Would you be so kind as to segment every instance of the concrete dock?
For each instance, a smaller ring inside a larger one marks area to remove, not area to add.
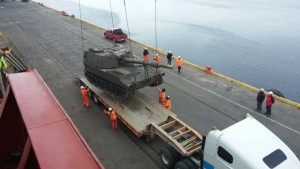
[[[86,109],[82,104],[77,78],[83,74],[82,54],[83,55],[81,30],[79,20],[61,15],[58,11],[53,10],[35,3],[25,3],[17,1],[5,1],[0,3],[0,32],[10,39],[21,55],[21,57],[28,66],[37,70],[73,121],[103,165],[108,169],[122,168],[135,169],[146,168],[150,169],[163,168],[159,158],[158,152],[166,144],[158,138],[149,143],[137,138],[124,126],[120,123],[120,129],[116,131],[111,131],[109,118],[102,112],[98,105],[92,103],[90,108]],[[248,113],[263,124],[287,144],[299,158],[300,154],[300,110],[292,106],[276,100],[272,110],[272,117],[265,117],[265,105],[262,112],[256,111],[256,93],[244,87],[238,86],[226,80],[207,74],[192,67],[183,65],[182,74],[178,75],[176,68],[172,70],[163,70],[167,73],[164,77],[165,83],[159,87],[165,88],[172,101],[172,111],[177,114],[179,118],[205,136],[214,126],[221,130],[241,120]],[[104,46],[111,46],[113,41],[104,39],[102,29],[86,23],[82,23],[83,45],[85,50],[91,47]],[[159,98],[155,88],[148,87],[140,90],[155,100]],[[132,42],[133,54],[141,57],[144,47]],[[150,50],[150,57],[154,58],[154,52]],[[128,41],[121,45],[130,46]],[[166,63],[166,58],[162,56],[162,61]]]

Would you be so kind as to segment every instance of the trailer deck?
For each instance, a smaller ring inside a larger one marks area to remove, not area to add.
[[[88,86],[90,89],[90,96],[96,104],[100,102],[108,108],[111,107],[115,107],[116,104],[119,104],[119,108],[117,112],[118,119],[122,121],[133,133],[139,137],[145,135],[152,139],[157,135],[178,151],[181,155],[185,156],[189,156],[196,152],[200,151],[202,144],[202,136],[195,130],[191,127],[186,124],[178,118],[176,114],[171,111],[167,109],[144,94],[140,91],[136,91],[135,95],[130,96],[125,98],[115,96],[107,91],[99,89],[92,84],[86,77],[83,76],[79,78],[81,85]]]

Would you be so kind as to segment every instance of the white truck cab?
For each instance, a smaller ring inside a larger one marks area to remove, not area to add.
[[[203,157],[203,168],[206,169],[277,169],[300,169],[300,163],[298,159],[285,143],[282,141],[274,134],[251,116],[247,115],[245,119],[221,131],[219,130],[214,130],[209,133],[206,138]]]

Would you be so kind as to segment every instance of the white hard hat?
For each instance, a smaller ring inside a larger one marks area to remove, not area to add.
[[[273,92],[271,91],[267,94],[269,94],[273,95]]]
[[[181,56],[178,56],[178,58],[181,58]]]
[[[84,86],[81,86],[80,89],[84,89]]]
[[[262,88],[259,90],[264,91],[264,89]]]
[[[172,53],[170,49],[169,53]]]
[[[144,48],[147,49],[147,47]]]
[[[111,108],[110,108],[108,109],[110,113],[113,109]]]
[[[158,56],[158,54],[155,55]]]

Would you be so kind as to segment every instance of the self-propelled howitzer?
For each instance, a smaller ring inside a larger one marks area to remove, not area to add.
[[[91,83],[98,87],[109,91],[113,93],[118,96],[126,97],[134,94],[136,90],[148,86],[155,86],[159,85],[163,83],[163,79],[164,73],[158,68],[162,67],[167,68],[172,68],[172,66],[167,65],[163,65],[159,63],[146,61],[132,56],[129,50],[119,47],[114,47],[106,48],[100,47],[98,48],[91,48],[87,51],[84,52],[84,59],[85,75]]]

